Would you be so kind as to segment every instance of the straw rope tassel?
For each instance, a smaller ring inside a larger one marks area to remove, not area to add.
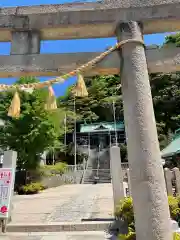
[[[8,112],[8,116],[16,118],[19,118],[20,114],[20,98],[18,92],[16,91],[13,98],[10,106]]]
[[[52,110],[57,109],[56,97],[55,96],[54,91],[51,85],[50,87],[49,85],[48,90],[48,95],[47,102],[45,106],[46,110]]]
[[[73,92],[75,96],[80,97],[86,97],[88,96],[88,92],[85,84],[84,79],[82,75],[83,74],[78,73],[77,76],[78,80],[77,78],[77,83],[75,87]]]

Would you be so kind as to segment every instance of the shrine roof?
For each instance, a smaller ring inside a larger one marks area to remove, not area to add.
[[[179,152],[180,154],[180,129],[176,130],[176,131],[172,140],[170,144],[165,148],[161,151],[161,156],[164,157],[164,158],[173,156],[178,154]]]
[[[80,124],[80,132],[84,133],[93,132],[100,132],[104,131],[103,132],[107,131],[107,132],[111,131],[115,131],[116,128],[117,131],[124,130],[124,123],[122,122],[116,122],[116,127],[114,123],[115,122],[98,122],[100,123],[84,124]]]

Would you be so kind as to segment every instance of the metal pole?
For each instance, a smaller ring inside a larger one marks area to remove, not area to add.
[[[100,158],[100,143],[99,145],[98,154],[98,158],[97,171],[97,177],[99,177],[99,172],[100,162],[99,164]]]
[[[88,132],[88,158],[90,155],[90,132]]]
[[[66,126],[67,122],[67,117],[65,113],[64,124],[64,135],[65,133],[64,140],[64,144],[66,148],[67,143],[67,138],[66,134],[67,130],[67,124]],[[65,150],[65,156],[66,154],[66,149]]]
[[[55,165],[55,159],[54,148],[52,153],[53,155],[52,154],[53,160],[53,165]]]
[[[111,149],[111,131],[109,131],[109,137],[110,145],[109,143]]]
[[[76,139],[76,105],[75,96],[74,99],[74,113],[75,117],[74,124],[74,163],[75,171],[77,171],[77,161],[76,154],[77,150]]]

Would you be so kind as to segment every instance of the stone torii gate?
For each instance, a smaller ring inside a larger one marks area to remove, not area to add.
[[[142,34],[173,31],[180,31],[180,0],[128,0],[124,1],[120,0],[103,0],[105,1],[94,3],[79,3],[59,5],[48,5],[29,7],[7,8],[0,10],[0,41],[11,41],[11,56],[0,56],[0,77],[31,75],[39,76],[58,75],[65,73],[95,57],[100,53],[50,54],[40,54],[40,40],[46,40],[88,38],[108,37],[117,36],[118,41],[132,39],[143,41]],[[170,72],[176,71],[180,69],[180,49],[175,48],[169,49],[163,49],[153,48],[145,50],[143,45],[137,42],[129,42],[122,46],[121,50],[113,53],[86,74],[88,75],[103,74],[113,74],[118,73],[121,65],[121,75],[122,89],[124,104],[124,114],[126,129],[131,182],[131,188],[134,204],[136,231],[137,240],[171,240],[172,236],[169,211],[160,153],[150,87],[149,81],[148,72]]]

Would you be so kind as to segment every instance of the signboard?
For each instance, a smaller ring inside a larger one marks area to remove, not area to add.
[[[13,192],[14,186],[14,171],[10,168],[0,168],[0,219],[3,218],[8,218],[10,212],[11,196]]]

